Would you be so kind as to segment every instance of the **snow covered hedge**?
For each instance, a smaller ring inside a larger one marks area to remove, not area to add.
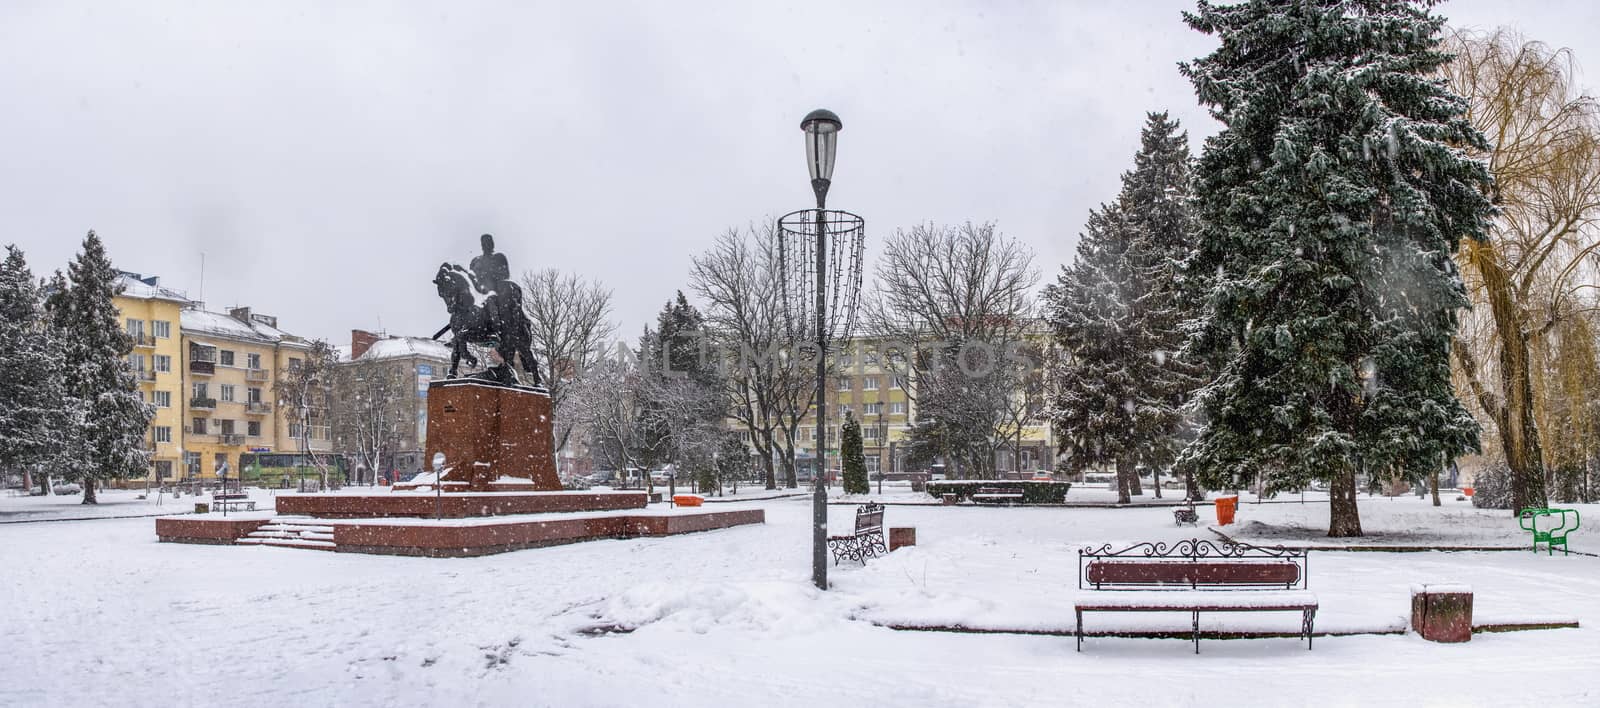
[[[1023,495],[1022,500],[1023,504],[1062,503],[1071,486],[1070,482],[1014,480],[948,480],[946,481],[931,481],[926,484],[926,491],[935,498],[940,498],[945,494],[955,494],[958,501],[968,501],[970,496],[980,489],[1000,489],[1019,492]]]
[[[1512,505],[1512,472],[1504,463],[1496,463],[1486,467],[1474,475],[1473,483],[1474,491],[1472,501],[1473,507],[1493,509],[1510,509]]]

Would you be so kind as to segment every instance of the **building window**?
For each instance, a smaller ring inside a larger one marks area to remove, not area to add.
[[[153,434],[153,438],[156,443],[170,443],[172,440],[170,426],[155,426],[152,428]]]
[[[221,350],[219,353],[219,365],[226,366],[233,366],[235,359],[235,352],[228,350]]]
[[[844,418],[849,416],[851,412],[851,407],[848,405],[840,405],[838,410],[838,414],[840,418]]]
[[[134,353],[128,355],[128,360],[131,368],[136,372],[143,372],[145,369],[145,357],[141,354]]]
[[[248,421],[246,428],[248,437],[260,437],[261,433],[261,425],[260,421]]]
[[[879,389],[879,379],[875,376],[864,377],[864,390],[874,391]]]
[[[169,408],[171,405],[171,391],[157,390],[152,392],[152,402],[156,407],[163,408]]]
[[[200,471],[200,453],[196,452],[186,452],[184,456],[186,471],[187,476],[191,477],[198,476]]]
[[[837,377],[836,388],[839,391],[851,391],[852,387],[851,380],[847,377]]]
[[[233,435],[235,431],[234,427],[235,421],[227,419],[220,421],[220,434],[225,435]]]
[[[151,321],[153,336],[157,338],[170,338],[170,321]]]
[[[214,458],[214,464],[213,471],[220,473],[225,471],[229,468],[228,461],[227,453],[215,453]]]
[[[144,321],[137,319],[128,319],[126,322],[126,331],[129,335],[137,338],[142,337],[144,330]]]
[[[192,385],[193,399],[205,399],[209,398],[208,391],[208,384],[204,382],[196,382]]]
[[[880,415],[882,411],[882,403],[873,402],[871,403],[865,403],[863,406],[863,415]]]
[[[247,401],[251,403],[260,403],[262,400],[261,396],[262,394],[262,389],[258,387],[251,387],[247,389]]]
[[[254,369],[261,369],[261,363],[260,354],[256,353],[247,353],[246,357],[247,361],[247,368]]]
[[[869,440],[876,441],[879,437],[879,431],[878,427],[869,425],[870,426],[864,426],[862,432],[864,440]]]
[[[289,436],[292,438],[299,438],[301,435],[301,423],[289,423]]]
[[[154,463],[156,478],[158,481],[171,478],[172,476],[172,461],[168,460],[159,460]]]
[[[287,368],[291,371],[298,371],[302,365],[302,359],[290,357],[287,361]]]
[[[202,417],[196,417],[192,419],[192,425],[191,429],[194,434],[199,435],[207,435],[207,419]]]
[[[230,402],[235,401],[235,385],[231,384],[222,384],[219,386],[220,390],[220,400]]]
[[[158,372],[171,372],[171,359],[169,355],[158,355],[153,356],[154,364],[154,370]]]
[[[870,473],[877,473],[880,469],[880,461],[879,457],[874,455],[865,458],[866,467],[866,471]]]
[[[897,415],[904,415],[906,412],[906,402],[891,402],[889,409],[890,414]]]

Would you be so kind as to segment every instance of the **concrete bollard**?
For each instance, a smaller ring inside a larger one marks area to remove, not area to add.
[[[1473,594],[1470,586],[1462,584],[1423,584],[1412,586],[1411,628],[1429,641],[1450,643],[1465,642],[1471,640],[1472,628]]]
[[[898,548],[906,546],[916,546],[916,527],[892,527],[889,529],[888,544],[888,549],[891,553]]]

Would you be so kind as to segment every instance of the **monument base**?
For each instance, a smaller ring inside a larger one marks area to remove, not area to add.
[[[555,491],[563,489],[555,467],[551,400],[547,390],[516,386],[504,386],[478,379],[449,379],[428,384],[427,423],[424,463],[427,471],[440,473],[448,491],[452,482],[464,484],[472,492],[514,491],[504,485],[516,485],[519,491]],[[443,455],[445,470],[434,470],[434,456]]]
[[[566,514],[534,514],[463,519],[328,519],[300,516],[273,516],[271,512],[250,512],[224,517],[220,514],[192,515],[156,518],[156,532],[161,542],[272,546],[340,552],[431,557],[467,557],[594,540],[668,536],[764,523],[764,509],[750,509],[712,512],[670,509],[646,509]]]
[[[430,518],[437,517],[453,519],[543,513],[643,509],[648,505],[645,492],[607,491],[498,492],[449,491],[451,483],[446,481],[444,494],[435,495],[427,492],[401,492],[368,494],[281,494],[276,497],[276,509],[280,514],[324,518],[380,518],[403,517]]]

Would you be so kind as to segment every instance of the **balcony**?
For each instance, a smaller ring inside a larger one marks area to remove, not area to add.
[[[152,369],[138,369],[136,372],[137,379],[142,382],[155,382],[157,372]]]
[[[149,334],[139,333],[129,333],[129,337],[135,347],[152,348],[156,346],[156,338]]]
[[[190,402],[190,408],[200,410],[214,410],[217,402],[215,398],[192,398]]]
[[[194,360],[189,361],[189,371],[191,374],[206,375],[213,375],[215,372],[215,363],[210,361]]]
[[[263,415],[269,413],[271,409],[270,404],[262,401],[250,401],[246,403],[246,413],[254,415]]]
[[[246,370],[246,381],[258,381],[263,382],[268,380],[269,376],[268,371],[264,369],[254,368],[250,368]]]
[[[231,446],[237,446],[244,445],[246,436],[242,434],[224,433],[219,436],[221,444]]]

